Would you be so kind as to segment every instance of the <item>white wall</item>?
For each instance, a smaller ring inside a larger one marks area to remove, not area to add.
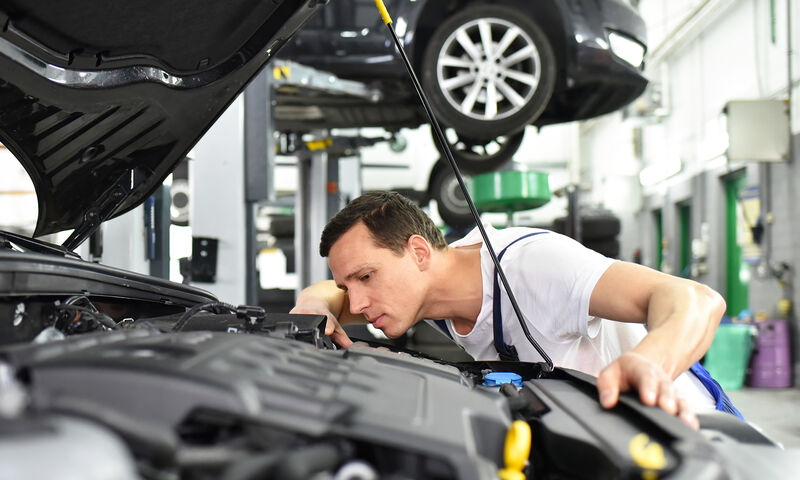
[[[38,206],[33,185],[26,171],[10,151],[0,145],[0,190],[0,229],[9,230],[28,235],[32,234],[35,227],[38,214]]]
[[[197,283],[193,285],[212,292],[221,301],[238,305],[246,303],[246,264],[244,182],[244,152],[243,101],[241,95],[228,108],[197,144],[193,150],[194,160],[189,163],[192,204],[190,222],[193,237],[209,237],[218,239],[216,283]]]
[[[659,161],[665,150],[678,154],[683,162],[685,175],[707,169],[707,164],[723,153],[725,148],[723,110],[726,103],[731,100],[764,98],[783,98],[787,97],[786,18],[786,0],[775,0],[775,43],[771,39],[770,2],[761,0],[725,0],[709,1],[641,0],[641,10],[649,29],[650,53],[668,52],[647,65],[646,73],[651,79],[663,81],[668,101],[666,107],[669,114],[660,125],[645,127],[644,165]],[[795,29],[794,50],[798,51],[798,21],[800,4],[794,7]],[[655,135],[667,141],[664,145],[648,141],[648,130],[657,130]],[[676,31],[670,29],[688,20],[693,27]],[[709,9],[694,16],[686,16],[703,4]],[[671,38],[683,39],[670,50]],[[795,78],[800,73],[795,55]],[[795,97],[793,108],[797,111],[798,103]]]

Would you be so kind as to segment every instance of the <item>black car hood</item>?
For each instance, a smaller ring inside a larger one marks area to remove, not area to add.
[[[13,152],[30,175],[37,193],[40,208],[34,236],[78,227],[83,224],[105,220],[134,208],[153,192],[242,89],[297,29],[326,1],[308,0],[254,0],[165,2],[161,0],[128,0],[124,2],[0,0],[0,141]]]

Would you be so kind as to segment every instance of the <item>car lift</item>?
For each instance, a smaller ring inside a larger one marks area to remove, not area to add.
[[[214,259],[214,265],[203,265],[206,279],[199,286],[232,303],[257,304],[260,290],[257,269],[256,211],[259,206],[280,206],[273,185],[275,156],[279,149],[273,132],[303,132],[303,140],[323,141],[297,147],[293,153],[298,157],[299,186],[295,199],[295,253],[298,289],[328,277],[327,261],[318,255],[318,238],[327,220],[342,206],[338,187],[338,159],[345,154],[355,155],[353,148],[342,148],[342,141],[329,139],[323,107],[349,102],[378,101],[381,94],[360,83],[341,79],[328,73],[276,58],[246,88],[243,95],[235,100],[193,149],[194,160],[189,163],[192,182],[192,210],[190,222],[194,241],[206,240],[217,246],[215,251],[193,250],[191,263]]]
[[[270,81],[275,93],[273,116],[274,126],[284,132],[284,125],[291,125],[291,130],[307,132],[304,140],[293,135],[285,135],[275,151],[282,155],[293,155],[297,157],[298,184],[295,201],[295,263],[298,276],[298,290],[313,283],[329,278],[327,261],[319,256],[318,249],[319,237],[326,223],[343,207],[347,200],[340,191],[339,178],[339,158],[358,155],[359,148],[383,141],[390,141],[392,137],[330,136],[320,111],[314,104],[314,99],[366,99],[377,103],[381,98],[380,91],[368,88],[364,83],[339,78],[334,75],[292,62],[276,59],[273,65]],[[360,195],[360,181],[353,192],[345,192],[355,196]]]

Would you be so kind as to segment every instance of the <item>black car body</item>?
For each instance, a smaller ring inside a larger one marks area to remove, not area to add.
[[[340,351],[324,336],[324,316],[266,315],[259,308],[227,305],[203,290],[80,260],[71,250],[99,223],[138,204],[155,188],[272,54],[321,5],[314,1],[165,4],[149,1],[107,4],[44,2],[1,2],[0,8],[0,137],[30,173],[41,202],[37,234],[77,227],[69,245],[58,246],[0,231],[0,478],[94,479],[419,478],[491,479],[504,467],[505,434],[513,424],[534,430],[530,456],[524,448],[522,462],[530,478],[730,478],[786,475],[797,457],[787,456],[746,424],[720,414],[703,419],[707,431],[695,432],[661,410],[643,407],[630,397],[610,412],[600,408],[591,376],[530,363],[450,362],[364,344]],[[520,375],[519,386],[484,386],[488,372],[509,371]]]
[[[0,5],[0,53],[3,59],[0,81],[0,140],[22,163],[33,181],[39,201],[39,214],[35,236],[76,227],[78,240],[91,225],[134,208],[153,192],[245,85],[321,4],[301,1],[265,2],[250,0],[220,3],[200,1],[183,2],[178,6],[150,0],[96,4],[90,1],[64,3],[4,0]]]
[[[642,73],[647,31],[635,8],[626,0],[586,0],[410,1],[389,1],[394,26],[414,67],[418,72],[440,122],[454,130],[457,137],[450,139],[457,150],[474,151],[498,137],[516,134],[529,124],[540,126],[590,118],[614,111],[639,96],[648,82]],[[380,102],[335,102],[326,107],[314,99],[315,118],[278,122],[282,129],[380,126],[392,130],[420,125],[427,122],[404,68],[370,0],[339,0],[301,30],[281,54],[301,63],[347,78],[362,81],[384,93]],[[515,139],[503,140],[511,151],[480,161],[466,159],[462,167],[475,171],[486,171],[507,160],[519,144]],[[278,106],[302,103],[302,99],[283,98]],[[627,47],[637,50],[639,57],[631,59],[622,52]],[[476,96],[466,107],[472,86]],[[504,41],[510,31],[516,38]]]

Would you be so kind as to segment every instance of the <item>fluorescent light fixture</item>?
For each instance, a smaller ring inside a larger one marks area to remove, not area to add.
[[[643,168],[639,174],[639,178],[641,185],[646,187],[654,185],[667,179],[680,172],[682,167],[681,161],[678,157],[673,160],[669,160],[661,161]]]
[[[342,31],[340,34],[341,37],[346,38],[355,38],[358,36],[358,32],[354,31]]]
[[[643,46],[637,42],[623,35],[613,32],[609,32],[609,40],[612,52],[620,58],[638,69],[642,64],[644,57],[645,50]]]

